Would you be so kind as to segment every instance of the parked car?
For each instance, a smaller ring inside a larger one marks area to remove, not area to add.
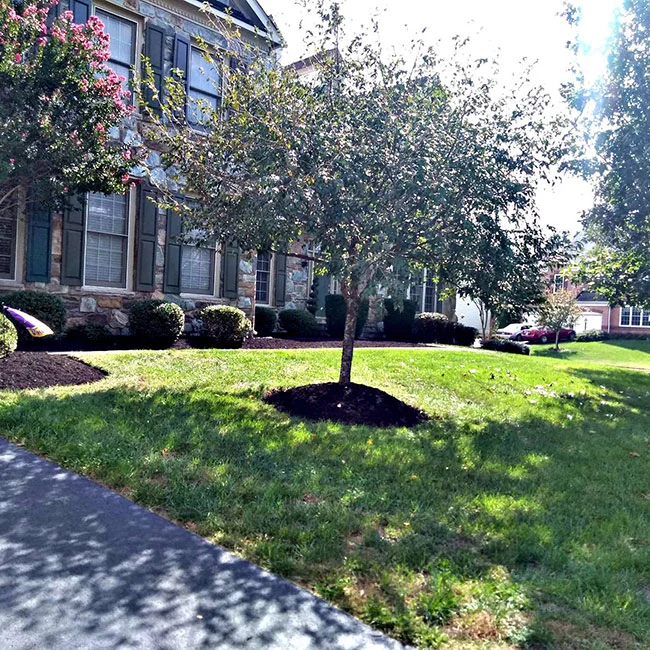
[[[523,340],[529,343],[550,343],[555,342],[556,332],[547,328],[534,326],[520,333]],[[571,341],[575,340],[576,336],[575,330],[562,328],[564,329],[560,329],[559,341]]]
[[[496,331],[497,337],[512,340],[519,341],[523,340],[522,334],[525,330],[530,329],[534,325],[523,323],[512,323]]]

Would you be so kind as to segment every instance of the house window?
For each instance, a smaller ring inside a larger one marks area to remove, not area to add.
[[[192,245],[185,244],[182,249],[181,276],[181,293],[208,295],[213,295],[214,288],[215,251],[214,247]]]
[[[625,307],[621,309],[620,318],[620,326],[627,327],[650,327],[650,310],[644,309],[637,307]]]
[[[11,209],[0,213],[0,279],[15,279],[15,265],[16,251],[17,229],[17,215],[15,210]]]
[[[88,196],[86,245],[85,258],[85,285],[126,288],[127,251],[129,227],[129,195],[107,195],[91,192]]]
[[[256,279],[256,302],[263,304],[270,304],[271,274],[271,254],[268,252],[258,252],[257,256]]]
[[[126,78],[122,85],[124,90],[129,90],[132,79],[132,69],[135,64],[137,24],[132,21],[98,9],[95,14],[103,22],[105,31],[110,37],[110,57],[108,61],[109,67],[119,75]]]
[[[565,279],[563,275],[561,274],[556,274],[554,275],[554,279],[553,292],[556,293],[564,289],[565,287]]]
[[[221,90],[222,80],[220,71],[212,64],[206,61],[201,51],[193,47],[191,51],[191,66],[189,78],[189,88],[188,92],[190,99],[189,121],[194,124],[203,124],[208,122],[210,118],[209,108],[216,112],[221,104]],[[200,102],[208,106],[200,106]]]
[[[424,302],[424,312],[437,312],[437,287],[433,275],[429,272],[427,272],[426,281],[424,288],[425,293]]]

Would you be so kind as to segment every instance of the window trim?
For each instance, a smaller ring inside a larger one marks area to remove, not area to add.
[[[24,258],[23,254],[25,246],[25,233],[24,204],[19,207],[17,206],[13,208],[14,212],[14,216],[15,230],[13,239],[12,264],[12,272],[10,276],[6,277],[0,277],[0,283],[6,285],[13,285],[18,284],[22,281]]]
[[[650,309],[645,309],[641,307],[627,305],[620,308],[619,313],[619,327],[628,328],[643,328],[647,329],[650,328]],[[632,324],[632,315],[634,308],[638,310],[640,314],[639,325]],[[625,309],[629,310],[629,323],[625,324],[623,322],[623,314]],[[649,321],[647,325],[643,325],[643,319],[644,313],[648,315]]]
[[[128,21],[134,24],[136,28],[134,38],[134,61],[131,67],[132,76],[130,82],[135,85],[139,78],[138,63],[141,57],[143,49],[144,38],[143,17],[139,15],[107,2],[93,3],[92,12],[95,17],[98,10],[108,14],[111,14],[120,19]],[[137,108],[138,106],[135,92],[133,88],[129,88],[131,95],[129,101],[126,101],[127,105]],[[106,63],[110,69],[110,58]]]
[[[127,219],[126,238],[126,250],[124,274],[125,278],[123,285],[111,284],[89,284],[86,279],[86,261],[88,241],[88,211],[89,207],[88,194],[86,196],[85,206],[83,260],[83,277],[82,290],[94,291],[99,289],[107,291],[132,293],[134,290],[134,270],[133,266],[134,262],[134,247],[136,238],[135,227],[136,218],[135,213],[137,202],[135,199],[135,189],[131,188],[124,194],[127,198]]]
[[[206,66],[209,65],[203,58],[202,50],[193,38],[190,42],[190,48],[188,66],[188,76],[186,89],[187,95],[187,121],[192,127],[199,128],[205,128],[205,124],[198,121],[194,121],[190,117],[192,109],[191,105],[193,100],[192,93],[193,91],[203,95],[217,100],[217,111],[221,111],[223,106],[223,101],[226,64],[225,66],[226,56],[223,57],[223,63],[221,71],[215,66],[220,79],[219,93],[213,93],[197,88],[193,86],[193,71],[192,64],[193,52],[198,52]],[[217,63],[219,54],[215,52],[215,63]]]
[[[274,253],[267,251],[258,251],[256,256],[255,277],[255,304],[262,306],[273,306],[275,302],[274,297],[276,256]],[[268,297],[267,301],[258,301],[257,296],[257,286],[258,282],[257,273],[258,275],[257,261],[260,252],[265,253],[269,253],[268,288]]]

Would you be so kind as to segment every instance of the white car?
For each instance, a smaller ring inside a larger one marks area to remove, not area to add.
[[[529,329],[533,327],[533,325],[528,323],[512,323],[503,328],[497,330],[496,334],[499,338],[503,338],[518,341],[523,340],[522,333],[524,330]]]

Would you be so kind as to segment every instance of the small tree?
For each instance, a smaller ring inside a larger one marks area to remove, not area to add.
[[[562,290],[548,295],[546,300],[541,306],[538,311],[538,321],[541,326],[549,329],[555,332],[555,350],[559,352],[559,343],[560,329],[568,327],[572,327],[581,314],[581,311],[576,301],[575,295],[572,291]]]
[[[30,198],[59,198],[69,193],[89,191],[122,192],[129,179],[129,171],[138,161],[141,152],[137,149],[111,140],[109,133],[113,127],[119,126],[133,109],[124,102],[129,92],[122,89],[123,79],[107,67],[109,39],[100,20],[92,15],[85,25],[74,24],[72,12],[66,11],[52,21],[47,18],[57,3],[43,0],[26,0],[20,3],[0,0],[0,156],[0,210],[4,210],[24,200],[28,188]]]
[[[252,49],[231,71],[220,111],[201,105],[202,131],[186,124],[185,94],[177,80],[168,80],[161,117],[153,113],[151,136],[160,142],[166,164],[185,185],[185,191],[200,199],[192,208],[168,192],[165,203],[180,213],[189,225],[221,240],[236,238],[244,248],[276,249],[307,234],[319,245],[319,263],[339,280],[347,308],[339,382],[350,383],[356,324],[362,295],[373,283],[386,283],[397,267],[444,268],[451,281],[474,254],[475,233],[486,232],[478,223],[488,221],[494,231],[526,228],[522,218],[533,199],[538,172],[553,163],[556,151],[551,147],[556,125],[546,120],[547,96],[538,89],[528,89],[516,97],[497,97],[492,74],[482,75],[483,62],[447,69],[443,83],[441,67],[431,51],[410,62],[386,55],[374,45],[355,38],[341,56],[323,40],[312,79],[301,79],[293,69],[284,69]],[[341,22],[336,4],[321,10],[324,39],[338,34]],[[149,92],[158,97],[151,77],[147,83]]]

